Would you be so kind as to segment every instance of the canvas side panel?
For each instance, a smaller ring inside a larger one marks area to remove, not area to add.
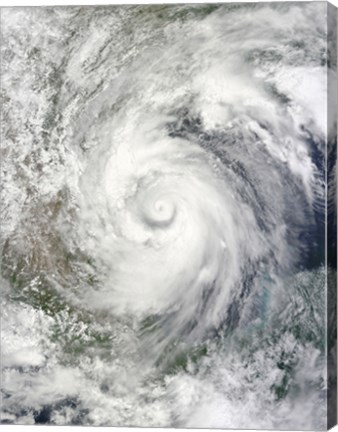
[[[327,343],[328,350],[327,363],[328,387],[328,409],[327,422],[328,430],[337,424],[337,312],[337,191],[336,187],[337,181],[337,9],[332,5],[328,3],[328,44],[327,48],[328,56],[327,85],[328,97],[327,116],[328,114],[327,137],[327,248],[327,318],[328,322]]]

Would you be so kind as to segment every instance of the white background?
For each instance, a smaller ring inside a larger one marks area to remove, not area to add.
[[[132,4],[163,3],[206,3],[221,2],[222,0],[215,1],[205,0],[166,0],[162,1],[156,0],[102,0],[95,1],[91,0],[42,0],[36,1],[26,0],[0,0],[0,7],[9,6],[37,6],[72,5],[119,4]],[[48,432],[177,432],[177,429],[159,429],[135,428],[131,429],[125,428],[113,428],[103,427],[99,428],[87,427],[63,427],[31,426],[20,426],[0,425],[0,432],[28,432],[39,431],[43,432],[48,428]],[[338,0],[330,0],[331,3],[338,7]],[[190,429],[186,432],[197,432],[202,431],[197,429]],[[338,432],[338,426],[331,430],[334,432]],[[245,2],[253,2],[258,0],[245,0]],[[204,429],[205,432],[213,432],[212,430]],[[309,1],[307,0],[297,0],[300,1]],[[291,0],[282,0],[286,2]],[[271,1],[279,1],[277,0],[268,0]],[[265,416],[263,412],[261,416]]]

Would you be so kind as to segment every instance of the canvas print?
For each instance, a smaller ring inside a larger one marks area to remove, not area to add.
[[[169,4],[1,8],[1,423],[59,425],[294,430],[324,430],[336,424],[336,119],[337,82],[336,73],[336,9],[327,2]]]

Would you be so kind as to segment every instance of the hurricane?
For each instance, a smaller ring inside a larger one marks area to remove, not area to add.
[[[336,179],[326,172],[327,143],[336,141],[335,123],[326,118],[328,79],[336,75],[336,65],[328,47],[328,4],[319,2],[296,3],[258,3],[7,8],[1,9],[2,45],[2,238],[1,242],[2,340],[1,423],[110,426],[279,429],[320,429],[326,426],[327,362],[325,280],[325,213],[328,182]]]

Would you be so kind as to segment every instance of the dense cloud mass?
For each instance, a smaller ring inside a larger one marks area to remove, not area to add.
[[[335,178],[326,173],[327,143],[335,144],[334,122],[327,121],[327,82],[337,73],[327,45],[327,4],[307,3],[31,8],[2,9],[2,95],[3,99],[2,230],[2,422],[130,426],[292,429],[321,429],[326,427],[325,219],[326,180],[335,185]]]

